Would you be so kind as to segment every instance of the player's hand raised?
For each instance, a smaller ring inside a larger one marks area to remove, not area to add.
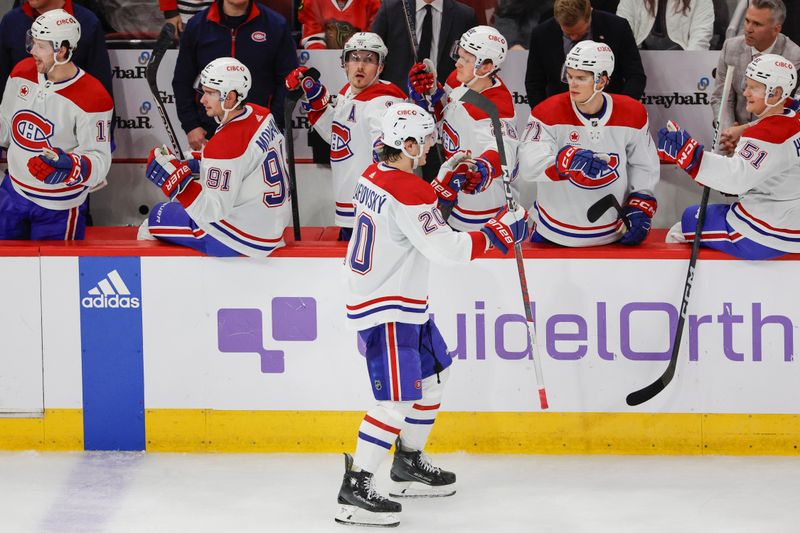
[[[641,193],[631,193],[623,209],[623,214],[627,220],[628,230],[623,236],[620,242],[626,245],[638,245],[646,238],[651,228],[651,222],[657,208],[657,202],[654,197]]]
[[[666,128],[661,128],[658,133],[658,156],[661,161],[678,165],[693,177],[697,174],[703,154],[703,145],[697,142],[687,131],[680,128],[677,123],[669,121]]]
[[[583,149],[573,146],[565,146],[558,153],[556,159],[556,171],[561,178],[568,179],[579,186],[592,188],[598,186],[596,181],[604,178],[610,169],[607,156],[603,154],[596,153],[591,150]]]
[[[444,95],[444,88],[437,80],[437,76],[435,68],[430,59],[426,59],[421,62],[414,64],[410,70],[407,84],[410,98],[419,106],[429,111],[440,102]]]
[[[178,194],[184,190],[193,179],[193,170],[187,163],[179,160],[165,147],[156,147],[149,153],[146,177],[163,191],[170,199],[174,199]]]
[[[528,233],[528,212],[522,207],[517,205],[513,211],[509,211],[507,207],[503,207],[495,216],[487,222],[481,230],[488,238],[490,244],[505,254],[517,243],[525,239]]]
[[[28,170],[34,178],[47,184],[56,184],[63,183],[68,186],[79,184],[87,180],[91,172],[91,163],[86,156],[65,152],[59,148],[54,148],[53,150],[45,149],[41,155],[30,158],[27,163]]]
[[[330,101],[330,97],[326,88],[320,81],[306,74],[309,68],[304,66],[301,66],[296,68],[287,75],[285,79],[285,86],[290,92],[300,90],[302,91],[307,103],[307,107],[314,111],[323,111]]]

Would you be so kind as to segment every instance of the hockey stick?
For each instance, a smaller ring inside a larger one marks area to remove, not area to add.
[[[527,281],[523,261],[521,244],[517,242],[514,247],[515,256],[527,326],[528,340],[534,365],[539,397],[540,405],[543,410],[548,408],[548,404],[540,360],[537,354],[536,333],[532,313]],[[474,105],[490,117],[500,159],[506,203],[509,210],[513,210],[516,206],[512,195],[510,178],[502,135],[501,123],[496,105],[484,96],[469,88],[461,98],[460,101]]]
[[[415,20],[411,18],[411,14],[409,11],[409,7],[406,3],[406,0],[401,0],[406,26],[407,31],[412,49],[414,59],[414,63],[419,62],[418,53],[418,44],[416,36]]]
[[[683,298],[678,321],[673,340],[671,355],[667,368],[661,376],[649,385],[628,395],[626,399],[627,405],[636,406],[649,400],[662,391],[672,381],[676,369],[683,329],[694,279],[695,270],[698,257],[702,232],[705,220],[710,191],[709,186],[704,186],[697,216],[697,222],[683,294]],[[720,108],[718,114],[712,146],[712,152],[716,152],[722,113],[730,91],[734,67],[729,65],[726,72]],[[676,125],[671,121],[666,125],[672,131],[677,129]]]
[[[289,186],[292,205],[292,214],[294,237],[295,241],[300,241],[301,237],[298,200],[294,147],[292,118],[294,110],[298,102],[303,97],[303,91],[299,88],[286,94],[284,105],[284,119],[286,134],[287,157],[289,176]],[[317,81],[320,79],[320,72],[315,68],[310,68],[305,72],[305,76],[310,77]]]
[[[598,219],[610,209],[614,208],[618,215],[618,218],[622,220],[626,228],[630,231],[630,224],[624,214],[622,208],[619,203],[614,194],[608,194],[590,206],[587,212],[587,219],[594,224]]]
[[[162,27],[153,50],[146,66],[146,79],[158,110],[168,135],[176,157],[182,159],[184,155],[179,143],[174,129],[165,108],[158,89],[157,76],[159,67],[167,49],[171,48],[175,39],[176,27],[168,22]]]

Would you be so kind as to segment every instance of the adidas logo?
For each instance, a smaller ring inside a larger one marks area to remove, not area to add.
[[[81,299],[81,306],[85,308],[95,308],[99,309],[106,308],[140,308],[140,299],[137,297],[132,297],[130,291],[119,274],[116,269],[107,274],[106,278],[102,279],[96,286],[88,291],[88,296]]]

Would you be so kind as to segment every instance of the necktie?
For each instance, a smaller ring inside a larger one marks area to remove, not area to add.
[[[430,58],[432,42],[432,35],[433,31],[432,24],[432,6],[429,4],[424,6],[425,14],[423,19],[421,37],[419,42],[418,57],[420,61],[425,58]]]

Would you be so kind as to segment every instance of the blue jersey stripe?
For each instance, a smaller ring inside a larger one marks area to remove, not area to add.
[[[348,313],[347,316],[351,319],[356,319],[361,318],[365,316],[382,311],[392,309],[397,309],[401,310],[405,312],[414,313],[425,313],[428,309],[427,305],[423,308],[411,308],[400,305],[386,305],[356,314]]]
[[[236,235],[225,229],[220,225],[216,223],[211,223],[211,226],[223,233],[232,239],[242,244],[255,249],[263,251],[269,251],[273,250],[276,246],[272,246],[264,245],[264,246],[252,244],[251,242],[242,239],[236,236]]]
[[[406,416],[405,421],[406,422],[411,424],[426,425],[430,425],[434,424],[435,420],[435,419],[424,420],[420,419],[415,419],[407,417]]]

